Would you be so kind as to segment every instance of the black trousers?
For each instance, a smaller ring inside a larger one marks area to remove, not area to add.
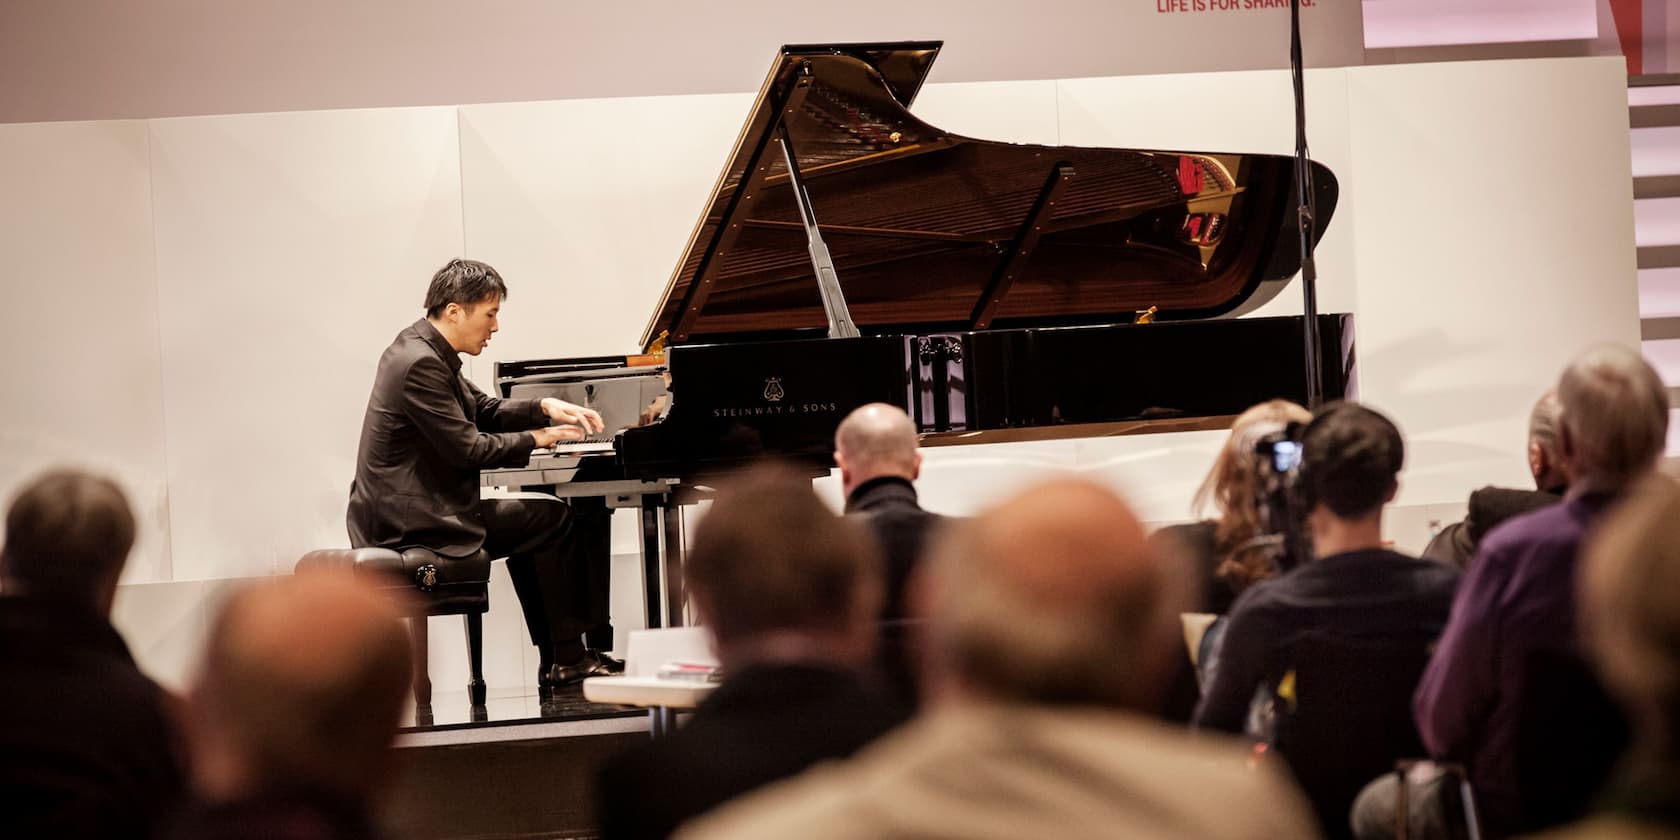
[[[579,512],[558,499],[505,498],[481,500],[478,511],[486,528],[485,550],[493,557],[505,557],[533,645],[538,647],[543,665],[574,662],[582,655],[587,632],[589,647],[611,648],[612,633],[608,605],[610,560],[604,535],[608,535],[604,502],[599,512],[586,508]]]

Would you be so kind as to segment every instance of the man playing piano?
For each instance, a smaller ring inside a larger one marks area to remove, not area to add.
[[[460,353],[478,356],[498,328],[498,313],[508,288],[491,265],[455,258],[433,276],[425,301],[426,316],[402,330],[380,358],[363,425],[346,518],[354,547],[425,547],[445,556],[467,556],[482,548],[493,558],[505,556],[532,641],[539,648],[539,687],[543,694],[588,676],[622,671],[622,663],[584,646],[581,637],[590,615],[605,615],[605,605],[579,605],[585,561],[572,550],[571,510],[558,499],[480,499],[479,469],[525,464],[533,451],[603,430],[599,413],[558,399],[502,400],[485,394],[461,373]]]

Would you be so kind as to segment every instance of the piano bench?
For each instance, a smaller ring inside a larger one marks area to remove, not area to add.
[[[427,549],[415,547],[398,550],[382,548],[322,549],[309,552],[296,563],[296,573],[324,570],[347,571],[390,592],[409,619],[416,725],[431,724],[431,685],[428,673],[429,640],[427,622],[430,616],[457,615],[464,616],[471,679],[468,685],[472,719],[484,719],[487,688],[483,676],[482,616],[488,609],[488,584],[491,560],[484,550],[460,559],[439,555]]]

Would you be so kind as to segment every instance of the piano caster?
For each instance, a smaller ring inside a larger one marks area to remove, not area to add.
[[[467,688],[471,705],[476,709],[484,706],[487,701],[487,683],[481,679],[475,679],[469,681]]]
[[[414,725],[417,727],[429,727],[433,725],[434,718],[431,704],[416,705],[414,715]]]

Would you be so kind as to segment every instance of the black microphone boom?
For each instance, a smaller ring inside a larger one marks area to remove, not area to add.
[[[1303,325],[1307,403],[1309,409],[1316,410],[1322,400],[1323,390],[1322,367],[1317,316],[1316,284],[1317,276],[1313,251],[1314,207],[1310,160],[1308,153],[1304,87],[1304,68],[1300,16],[1301,0],[1291,0],[1291,46],[1290,55],[1293,87],[1296,136],[1294,171],[1303,301]]]

